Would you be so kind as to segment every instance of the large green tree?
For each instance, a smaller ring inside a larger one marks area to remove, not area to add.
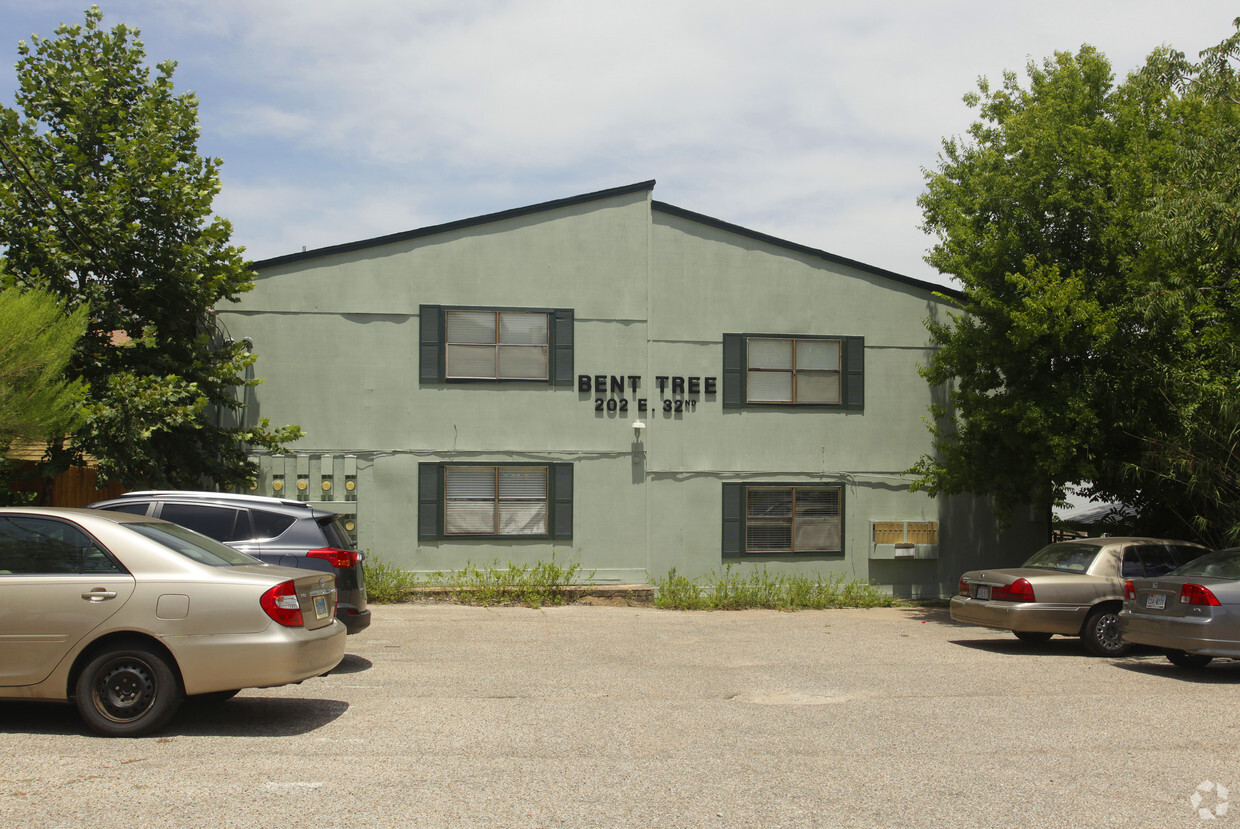
[[[1240,73],[1240,19],[1235,34],[1191,63],[1177,54],[1147,69],[1174,84],[1192,113],[1182,119],[1176,164],[1160,186],[1143,225],[1147,251],[1141,263],[1142,277],[1154,287],[1135,303],[1135,310],[1174,344],[1174,359],[1164,366],[1165,384],[1164,404],[1171,415],[1168,428],[1145,433],[1142,455],[1131,464],[1134,476],[1143,482],[1141,509],[1147,515],[1163,513],[1219,546],[1240,543]]]
[[[1188,274],[1188,260],[1227,270],[1217,251],[1174,252],[1171,239],[1188,231],[1191,208],[1183,192],[1195,176],[1211,177],[1218,160],[1199,158],[1196,174],[1186,165],[1187,148],[1216,134],[1235,111],[1236,99],[1205,92],[1185,80],[1203,71],[1169,50],[1154,51],[1144,68],[1117,84],[1105,56],[1087,46],[1028,66],[1027,85],[1011,72],[997,90],[984,81],[966,100],[980,113],[965,139],[946,139],[937,169],[926,171],[927,189],[920,199],[926,229],[939,238],[926,259],[942,272],[957,277],[965,291],[960,314],[928,323],[937,351],[922,373],[947,393],[932,415],[935,455],[921,458],[917,486],[936,493],[972,492],[991,496],[1002,513],[1031,500],[1048,505],[1073,484],[1083,483],[1092,493],[1125,502],[1138,510],[1141,529],[1190,533],[1216,540],[1219,522],[1201,520],[1204,509],[1218,509],[1188,491],[1170,470],[1179,461],[1167,450],[1190,431],[1205,442],[1203,384],[1235,386],[1234,363],[1206,321],[1228,303],[1218,295],[1201,308],[1202,283]]]
[[[272,429],[265,419],[249,429],[238,426],[236,393],[255,357],[219,330],[212,307],[253,287],[241,248],[230,245],[231,224],[212,215],[211,204],[219,189],[219,160],[198,155],[197,101],[192,93],[173,93],[174,62],[159,63],[152,75],[137,31],[121,25],[105,30],[98,7],[87,11],[84,25],[61,25],[53,36],[20,43],[15,108],[0,107],[0,244],[7,249],[8,281],[17,287],[45,289],[61,296],[68,310],[89,306],[89,324],[68,369],[89,387],[80,426],[50,447],[53,470],[94,457],[103,477],[134,485],[199,487],[207,483],[242,482],[254,473],[246,446],[276,449],[301,433],[295,426]]]

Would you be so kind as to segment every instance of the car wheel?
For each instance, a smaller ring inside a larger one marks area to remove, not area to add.
[[[1052,634],[1043,632],[1023,631],[1014,631],[1014,635],[1023,642],[1030,644],[1041,644],[1046,642],[1051,638]]]
[[[75,684],[75,701],[81,717],[93,731],[106,736],[139,736],[152,732],[167,723],[177,711],[183,697],[176,675],[165,656],[140,645],[105,650],[94,657],[84,668]]]
[[[239,693],[240,689],[230,690],[191,695],[186,697],[186,702],[197,704],[216,704],[228,701]]]
[[[1189,653],[1181,650],[1167,650],[1165,653],[1167,659],[1175,666],[1185,669],[1200,669],[1205,667],[1213,660],[1213,656]]]
[[[1086,648],[1093,655],[1109,657],[1117,657],[1126,653],[1131,648],[1123,639],[1118,626],[1118,612],[1111,609],[1101,608],[1093,611],[1088,617],[1082,630],[1081,637]]]

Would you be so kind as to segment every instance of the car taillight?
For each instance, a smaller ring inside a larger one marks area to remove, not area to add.
[[[294,582],[290,580],[278,584],[264,592],[260,598],[260,605],[270,618],[283,626],[294,627],[303,626],[303,620]]]
[[[1136,591],[1134,581],[1128,580],[1124,582],[1123,588],[1124,600],[1134,600],[1136,597]]]
[[[346,550],[335,548],[322,548],[308,551],[307,556],[328,561],[336,568],[343,568],[347,569],[356,566],[361,557],[359,552],[351,550]]]
[[[1035,602],[1034,593],[1031,583],[1026,578],[1020,578],[1007,586],[993,586],[991,594],[992,600],[1020,602]]]
[[[961,577],[958,584],[958,591],[959,595],[967,597],[970,595],[969,587],[967,582]]]
[[[1219,600],[1208,588],[1197,584],[1187,583],[1182,586],[1179,601],[1183,604],[1202,606],[1220,606]]]

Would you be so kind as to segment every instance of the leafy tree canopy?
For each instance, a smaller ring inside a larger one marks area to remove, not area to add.
[[[219,190],[219,160],[198,156],[197,100],[192,93],[174,94],[172,61],[148,69],[138,32],[122,24],[106,31],[98,7],[91,8],[83,25],[61,25],[53,38],[19,43],[16,108],[0,108],[0,246],[6,247],[9,285],[53,291],[70,311],[88,306],[89,321],[68,368],[68,377],[82,380],[88,389],[79,426],[49,448],[53,471],[93,456],[103,477],[132,485],[197,487],[209,482],[243,482],[255,472],[246,458],[247,446],[276,450],[301,434],[297,427],[272,428],[264,418],[253,428],[238,427],[236,386],[256,383],[245,376],[255,357],[219,331],[212,307],[253,287],[241,249],[230,244],[231,224],[211,214],[211,202]]]
[[[1152,52],[1143,69],[1117,84],[1107,59],[1089,46],[1027,66],[1027,83],[1009,72],[998,89],[983,80],[966,101],[979,112],[965,139],[945,139],[937,168],[926,171],[927,188],[919,200],[927,229],[939,238],[926,260],[964,285],[962,312],[950,320],[928,323],[936,352],[922,374],[947,389],[946,402],[932,410],[935,455],[920,459],[917,486],[934,494],[970,492],[992,496],[1001,513],[1032,500],[1048,505],[1074,483],[1086,482],[1091,493],[1130,504],[1141,513],[1135,529],[1199,536],[1213,542],[1240,537],[1240,512],[1218,500],[1237,477],[1203,467],[1208,447],[1234,449],[1240,418],[1231,416],[1240,369],[1236,348],[1240,319],[1236,306],[1237,218],[1240,199],[1236,41],[1235,36],[1193,63],[1169,49]]]
[[[24,292],[11,288],[0,291],[0,330],[5,334],[0,339],[0,450],[8,449],[15,441],[38,442],[73,425],[84,389],[80,381],[65,380],[64,371],[86,326],[87,310],[84,306],[66,316],[53,295],[38,291]]]

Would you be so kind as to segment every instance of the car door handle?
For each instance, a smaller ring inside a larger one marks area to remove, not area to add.
[[[108,591],[98,587],[97,589],[81,594],[81,597],[90,601],[94,604],[108,599],[112,599],[116,597],[117,593],[113,591]]]

